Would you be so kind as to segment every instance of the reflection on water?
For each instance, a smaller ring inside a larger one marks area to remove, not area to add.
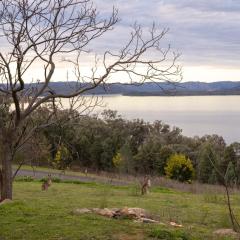
[[[185,135],[190,136],[198,135],[201,136],[205,134],[218,134],[224,137],[227,143],[238,141],[240,142],[240,129],[239,125],[240,121],[240,96],[197,96],[175,97],[163,97],[159,96],[143,97],[134,97],[114,95],[103,96],[103,100],[106,104],[107,109],[117,110],[124,118],[130,119],[141,118],[147,121],[161,120],[169,125],[180,127]],[[98,112],[103,109],[98,108],[94,111]]]

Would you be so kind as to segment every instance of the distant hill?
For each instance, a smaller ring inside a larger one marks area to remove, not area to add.
[[[101,85],[92,90],[89,91],[85,94],[94,94],[98,95],[113,94],[119,94],[129,96],[166,96],[171,95],[178,96],[201,95],[240,95],[240,82],[226,81],[222,81],[209,83],[203,82],[195,82],[185,82],[173,84],[167,83],[159,83],[147,82],[140,85],[117,83]],[[73,91],[76,87],[76,82],[51,82],[49,85],[49,91],[51,91],[63,94],[67,94]],[[91,85],[89,83],[85,83],[80,86],[83,87],[87,87]],[[29,88],[36,85],[29,85]],[[41,83],[37,84],[40,88]]]
[[[87,93],[90,94],[118,94],[130,96],[151,96],[178,95],[182,96],[187,95],[240,95],[240,82],[226,81],[221,81],[217,82],[208,83],[204,82],[185,82],[173,84],[165,83],[153,83],[147,82],[141,85],[137,85],[117,83],[101,85],[92,90]],[[63,82],[52,82],[49,87],[54,91],[64,93],[69,93],[75,87],[76,83],[72,82],[67,83]],[[84,84],[83,87],[90,85],[88,84]]]

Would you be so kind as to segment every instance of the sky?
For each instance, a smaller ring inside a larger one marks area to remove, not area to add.
[[[200,81],[204,82],[225,81],[240,81],[240,0],[92,0],[102,18],[108,18],[111,14],[113,6],[119,10],[118,16],[120,20],[114,27],[113,31],[106,32],[104,36],[95,40],[90,47],[96,53],[100,54],[107,50],[113,51],[121,49],[127,42],[129,38],[132,25],[136,22],[141,25],[144,30],[148,30],[154,22],[159,29],[170,28],[162,43],[165,48],[169,43],[171,46],[171,50],[181,54],[177,64],[182,65],[183,81]],[[60,63],[54,77],[53,81],[65,81],[68,75],[73,80],[73,75],[70,70],[69,66],[65,63]],[[36,64],[33,70],[27,75],[30,80],[34,78],[41,80],[44,73],[42,66]],[[84,74],[88,74],[91,67],[89,67],[94,60],[93,55],[89,55],[83,59],[82,70]],[[7,49],[1,40],[0,51]]]
[[[229,80],[230,81],[240,81],[240,0],[95,0],[94,3],[103,16],[108,14],[114,5],[119,11],[120,22],[116,26],[113,32],[107,34],[107,36],[97,43],[98,48],[107,48],[117,49],[128,38],[129,26],[136,22],[147,28],[154,22],[155,22],[160,29],[169,28],[170,30],[165,39],[166,42],[170,43],[173,50],[181,54],[179,62],[183,68],[183,81],[203,81],[208,82]]]

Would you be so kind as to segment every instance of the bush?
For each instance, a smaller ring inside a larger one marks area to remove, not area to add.
[[[53,183],[59,183],[63,182],[60,178],[56,177],[52,177],[51,179]],[[42,182],[47,182],[48,178],[46,177],[41,178],[39,181]]]
[[[171,155],[167,162],[167,164],[165,168],[165,173],[167,177],[183,182],[187,182],[188,181],[190,183],[194,176],[194,169],[191,160],[184,155],[182,154],[175,154]]]
[[[35,179],[31,176],[19,176],[21,177],[16,177],[15,181],[22,182],[33,182],[34,180]]]
[[[188,240],[192,239],[189,235],[184,232],[180,231],[171,231],[166,229],[162,229],[156,228],[157,229],[153,229],[149,235],[155,239],[162,240]]]

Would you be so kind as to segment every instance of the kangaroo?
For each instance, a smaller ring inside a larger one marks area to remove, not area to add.
[[[51,185],[52,183],[51,174],[48,174],[48,176],[47,180],[45,180],[42,184],[42,191],[48,190],[48,189]]]
[[[148,193],[151,186],[151,181],[149,177],[147,176],[145,176],[143,181],[141,189],[142,195],[147,194]]]

